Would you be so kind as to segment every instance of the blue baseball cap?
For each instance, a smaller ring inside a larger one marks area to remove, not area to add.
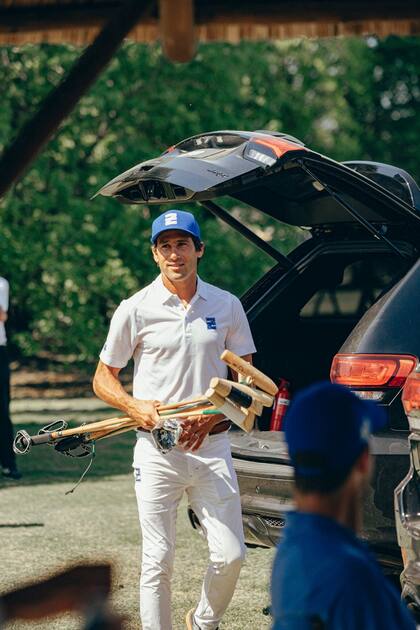
[[[386,412],[373,402],[360,399],[348,388],[328,382],[321,382],[304,389],[296,395],[285,418],[285,435],[291,461],[298,477],[324,477],[330,475],[345,475],[352,467],[358,457],[368,445],[371,433],[380,430],[386,423]]]
[[[194,215],[188,212],[175,209],[170,209],[159,216],[152,222],[152,230],[151,241],[154,245],[159,235],[165,231],[172,230],[180,230],[186,232],[201,241],[200,229]]]

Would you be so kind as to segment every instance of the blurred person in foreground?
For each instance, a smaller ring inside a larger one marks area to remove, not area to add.
[[[111,610],[107,603],[111,589],[111,566],[105,562],[101,564],[80,564],[60,571],[48,577],[39,578],[35,581],[0,595],[0,629],[14,621],[19,620],[26,622],[34,621],[71,612],[84,616],[83,630],[122,630],[124,618]],[[63,620],[61,627],[67,627],[67,622]]]
[[[15,456],[13,450],[13,429],[9,413],[10,385],[10,374],[7,347],[7,340],[5,326],[8,317],[9,295],[9,282],[4,278],[0,276],[0,461],[3,478],[18,480],[22,477],[16,467]]]
[[[296,510],[288,515],[284,537],[277,550],[272,572],[272,596],[273,630],[396,630],[415,630],[415,623],[395,588],[384,576],[377,562],[364,543],[357,537],[362,525],[362,500],[371,476],[372,460],[369,450],[369,435],[382,428],[386,421],[384,411],[373,403],[359,399],[350,390],[327,382],[311,386],[296,396],[286,418],[285,433],[295,477],[295,498]]]

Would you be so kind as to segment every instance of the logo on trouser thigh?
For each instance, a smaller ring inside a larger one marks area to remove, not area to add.
[[[134,468],[134,472],[135,482],[140,482],[141,480],[141,472],[140,468]]]

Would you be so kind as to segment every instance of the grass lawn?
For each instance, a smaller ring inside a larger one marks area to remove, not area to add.
[[[98,443],[92,470],[74,493],[66,496],[65,492],[71,488],[86,465],[87,459],[75,460],[57,453],[49,446],[34,447],[29,455],[19,457],[18,464],[24,476],[19,482],[0,481],[0,529],[2,545],[1,559],[0,592],[4,592],[37,577],[46,576],[73,563],[93,560],[110,560],[114,567],[113,602],[115,609],[128,617],[127,628],[134,630],[141,628],[138,618],[138,590],[140,539],[131,468],[131,462],[134,434],[129,433]],[[273,554],[272,550],[254,549],[249,551],[233,600],[224,618],[223,627],[230,630],[262,630],[270,627],[270,619],[262,615],[262,608],[268,604],[269,573]],[[179,508],[176,562],[173,583],[173,621],[175,630],[184,628],[184,617],[187,610],[197,603],[207,560],[206,542],[189,526],[185,499]],[[35,623],[10,624],[8,628],[70,630],[80,627],[80,619],[68,616]],[[36,421],[29,424],[17,424],[32,434],[40,429]],[[51,419],[43,414],[43,424]]]

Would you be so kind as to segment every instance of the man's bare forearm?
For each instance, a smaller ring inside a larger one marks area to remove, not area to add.
[[[93,390],[95,395],[111,406],[121,410],[122,411],[128,413],[130,405],[134,399],[124,388],[118,377],[119,370],[110,368],[101,362],[99,362],[93,380]]]
[[[153,401],[146,401],[138,400],[126,392],[118,376],[120,369],[110,367],[99,361],[93,381],[93,389],[95,394],[106,403],[122,411],[138,422],[140,426],[147,428],[152,428],[159,419],[156,409],[156,403]]]
[[[6,311],[0,307],[0,322],[6,322],[8,318],[8,316],[7,311]]]

